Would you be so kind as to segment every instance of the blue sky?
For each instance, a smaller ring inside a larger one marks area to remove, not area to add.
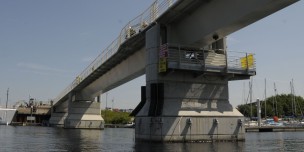
[[[10,88],[9,100],[10,104],[20,100],[28,100],[29,96],[40,100],[47,101],[55,97],[74,80],[77,75],[89,65],[92,60],[118,36],[123,26],[150,6],[154,0],[126,0],[122,1],[114,0],[103,1],[97,0],[84,1],[78,0],[54,0],[50,1],[32,0],[1,0],[0,5],[0,99],[0,105],[4,106],[6,99],[6,89]],[[253,83],[254,98],[264,98],[264,79],[267,78],[267,95],[273,95],[273,82],[277,85],[278,93],[290,93],[289,81],[293,78],[295,83],[295,91],[297,95],[304,95],[304,72],[303,49],[304,21],[303,17],[304,11],[304,2],[301,1],[228,36],[228,50],[252,52],[256,54],[257,66],[257,76],[254,77]],[[108,92],[108,106],[112,105],[112,99],[115,107],[122,108],[133,108],[140,102],[140,86],[145,85],[145,77],[143,76],[122,86]],[[230,101],[234,106],[243,103],[242,96],[244,82],[248,93],[248,81],[234,81],[230,84]],[[105,96],[103,96],[102,106],[105,106]]]

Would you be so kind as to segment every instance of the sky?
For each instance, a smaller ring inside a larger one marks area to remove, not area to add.
[[[0,105],[4,107],[6,100],[6,92],[9,87],[9,105],[21,100],[28,101],[29,98],[34,98],[39,101],[48,101],[55,98],[64,89],[118,36],[122,28],[131,20],[140,14],[152,4],[155,0],[92,0],[88,1],[78,0],[54,0],[50,1],[34,0],[0,0]],[[255,53],[257,71],[257,75],[253,77],[253,99],[264,98],[264,80],[266,77],[267,87],[267,96],[274,95],[273,86],[275,82],[278,93],[290,93],[290,82],[293,78],[296,95],[304,96],[304,50],[302,44],[304,44],[304,17],[304,2],[301,1],[244,28],[228,36],[227,40],[228,50],[250,52]],[[108,92],[102,96],[102,108],[106,105],[116,108],[135,108],[140,101],[140,87],[145,85],[145,75],[138,78]],[[248,93],[248,80],[229,82],[229,89],[230,103],[234,106],[245,103],[244,98]]]

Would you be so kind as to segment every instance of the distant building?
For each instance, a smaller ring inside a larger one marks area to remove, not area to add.
[[[50,119],[51,113],[51,102],[48,104],[44,103],[41,101],[39,101],[39,102],[32,98],[31,98],[28,103],[24,101],[20,101],[15,104],[14,106],[17,110],[15,119],[12,121],[17,124],[19,123],[22,124],[40,124],[42,125],[47,124],[49,119]]]

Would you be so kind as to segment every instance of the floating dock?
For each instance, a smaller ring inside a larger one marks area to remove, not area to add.
[[[297,126],[295,127],[291,126],[293,127],[287,126],[282,127],[272,126],[264,126],[262,127],[247,127],[245,128],[245,132],[302,132],[304,131],[304,127],[297,127]]]

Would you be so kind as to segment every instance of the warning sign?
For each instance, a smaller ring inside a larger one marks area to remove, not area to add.
[[[164,72],[168,71],[167,70],[167,65],[168,49],[168,45],[166,44],[164,44],[160,46],[159,55],[159,73]]]
[[[240,61],[241,61],[241,66],[244,70],[245,69],[253,67],[254,63],[254,59],[253,54],[249,54],[248,56],[244,57],[242,57]]]
[[[159,73],[164,72],[168,71],[167,70],[167,60],[164,56],[163,58],[159,58]]]

